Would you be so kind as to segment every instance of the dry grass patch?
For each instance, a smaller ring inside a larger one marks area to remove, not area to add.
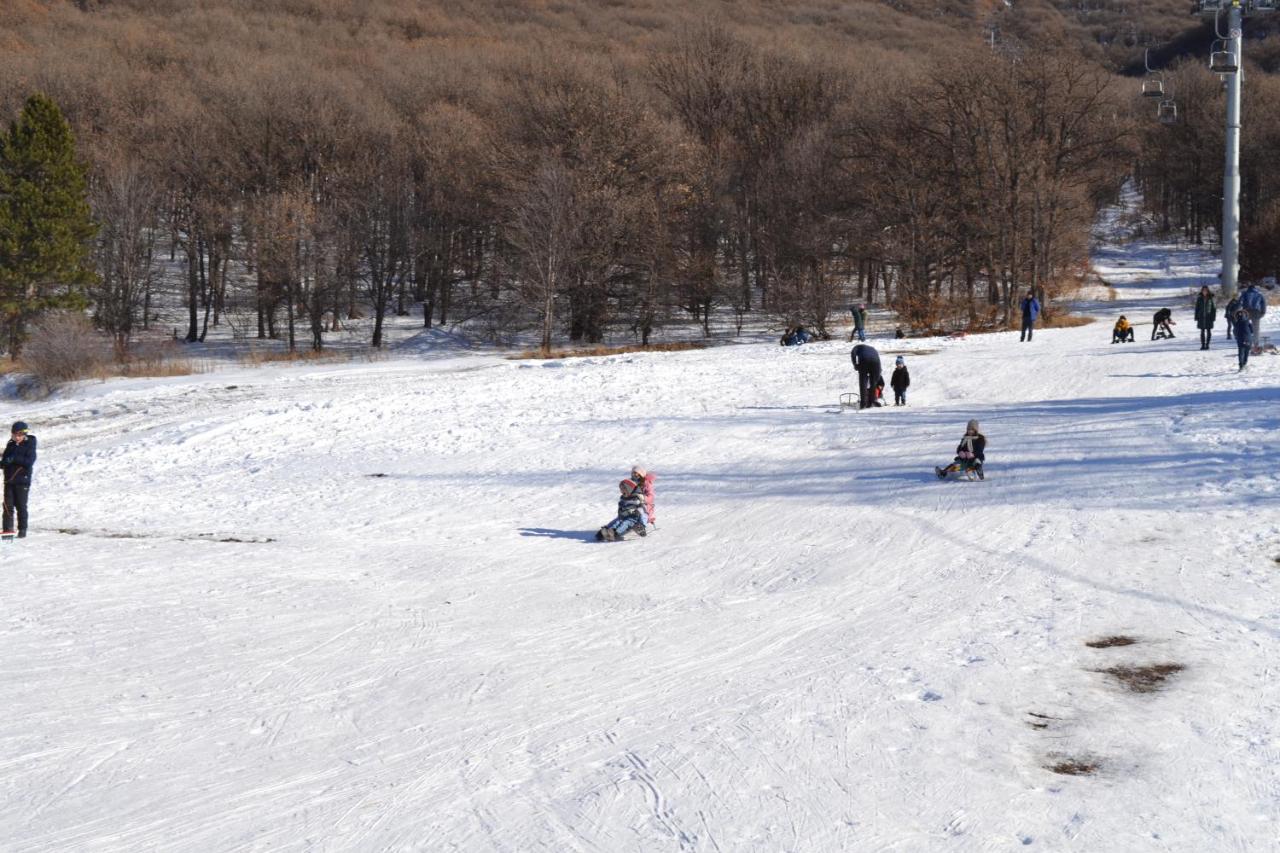
[[[1085,645],[1091,648],[1108,648],[1126,646],[1136,644],[1139,640],[1125,635],[1113,635],[1085,642]]]
[[[291,351],[277,349],[253,348],[238,356],[239,363],[246,366],[259,366],[278,363],[312,363],[317,364],[350,362],[355,361],[376,361],[386,358],[385,350],[371,348],[358,350],[340,350],[326,349],[317,351],[309,348]]]
[[[1093,775],[1101,768],[1101,762],[1094,758],[1084,757],[1051,756],[1048,764],[1043,765],[1045,769],[1060,775],[1081,776]]]
[[[1163,663],[1144,666],[1116,666],[1096,671],[1110,676],[1130,692],[1147,694],[1158,691],[1169,678],[1185,669],[1184,665],[1176,663]]]
[[[636,352],[674,352],[705,349],[707,344],[700,342],[676,342],[662,344],[638,345],[598,346],[585,348],[554,350],[545,353],[540,349],[526,350],[506,357],[511,360],[554,360],[581,357],[591,357],[608,356]]]

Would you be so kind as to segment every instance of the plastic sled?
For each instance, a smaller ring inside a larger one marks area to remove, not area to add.
[[[935,473],[940,480],[953,479],[982,480],[986,477],[982,464],[970,465],[964,465],[954,462],[945,467],[939,466],[935,467]]]

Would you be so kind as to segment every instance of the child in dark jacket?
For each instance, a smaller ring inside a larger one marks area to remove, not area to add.
[[[895,397],[895,406],[906,405],[906,391],[910,384],[910,377],[903,356],[898,356],[895,361],[895,368],[890,380],[890,384],[894,391]]]
[[[645,496],[639,489],[636,482],[630,479],[625,479],[619,483],[620,493],[617,517],[598,531],[596,535],[597,541],[615,541],[623,539],[628,532],[633,531],[639,536],[646,536],[648,519],[645,510]]]
[[[983,467],[985,460],[985,436],[980,432],[977,420],[969,420],[966,431],[959,444],[953,463],[945,467],[936,467],[935,472],[940,479],[945,479],[950,473],[967,473],[971,471],[980,479],[984,479]]]

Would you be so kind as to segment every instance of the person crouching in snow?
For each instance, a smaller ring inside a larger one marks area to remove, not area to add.
[[[646,535],[648,518],[644,511],[644,497],[633,480],[625,479],[619,483],[620,494],[617,517],[597,532],[596,537],[597,541],[620,541],[628,532],[633,531],[640,536]]]
[[[895,368],[891,377],[890,384],[894,391],[895,397],[895,406],[901,406],[906,405],[906,391],[910,384],[909,373],[903,356],[898,356],[895,361]]]
[[[935,471],[939,479],[945,479],[949,473],[967,473],[972,470],[980,480],[984,479],[983,466],[985,459],[985,436],[980,432],[977,420],[969,420],[966,431],[959,444],[953,463],[944,468],[936,466]]]
[[[1112,344],[1123,342],[1134,342],[1134,331],[1132,326],[1127,320],[1125,316],[1121,315],[1114,326]]]
[[[647,527],[651,529],[656,523],[655,504],[655,486],[656,474],[648,471],[640,465],[635,465],[630,472],[630,479],[636,483],[639,491],[644,496],[645,512],[647,519]]]

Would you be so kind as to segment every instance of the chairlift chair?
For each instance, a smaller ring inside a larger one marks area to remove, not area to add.
[[[1177,110],[1176,103],[1171,99],[1166,99],[1158,105],[1157,117],[1163,124],[1175,124],[1177,121]]]
[[[1253,0],[1250,7],[1251,11],[1257,13],[1265,13],[1277,11],[1280,7],[1278,0]]]
[[[1225,10],[1229,7],[1229,0],[1200,0],[1199,5],[1201,14],[1212,15]]]
[[[1149,78],[1142,81],[1142,95],[1145,97],[1160,98],[1164,98],[1164,88],[1162,80],[1158,78]]]
[[[1210,66],[1210,70],[1215,73],[1224,74],[1234,73],[1238,71],[1238,65],[1233,51],[1227,50],[1215,50],[1211,53]]]

